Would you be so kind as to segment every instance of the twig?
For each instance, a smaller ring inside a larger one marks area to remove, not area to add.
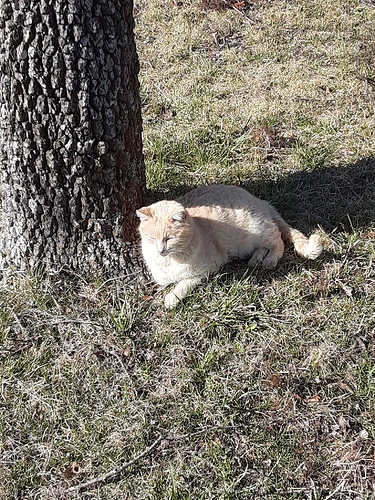
[[[129,467],[148,454],[152,451],[162,439],[161,434],[152,445],[147,448],[141,453],[129,461],[102,475],[96,478],[94,478],[84,483],[68,488],[66,492],[76,492],[80,491],[80,490],[104,481],[117,475],[127,468]]]
[[[330,499],[345,485],[345,481],[350,472],[351,471],[347,471],[347,472],[344,477],[340,484],[337,486],[335,490],[328,495],[325,499],[326,500]]]
[[[251,19],[239,9],[234,5],[230,3],[229,4],[226,0],[222,0],[222,1],[227,7],[231,8],[236,12],[242,16],[251,24],[256,24],[254,23],[256,22]]]

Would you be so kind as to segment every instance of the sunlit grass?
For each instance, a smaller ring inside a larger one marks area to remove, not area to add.
[[[374,494],[375,342],[375,272],[374,97],[375,9],[370,1],[245,1],[242,10],[208,8],[215,1],[136,1],[136,27],[143,109],[145,158],[150,199],[171,198],[203,183],[236,183],[271,201],[288,221],[308,233],[318,228],[326,248],[318,262],[302,262],[289,247],[276,271],[249,270],[241,263],[232,263],[198,287],[174,311],[163,310],[164,293],[151,283],[133,289],[117,280],[86,283],[82,277],[60,281],[36,272],[32,275],[7,273],[0,283],[0,499],[29,499],[94,498],[99,500],[161,499],[372,499]],[[131,465],[106,481],[101,478],[129,461]],[[162,436],[160,442],[142,458],[132,461]],[[89,481],[93,484],[75,492],[71,489]]]

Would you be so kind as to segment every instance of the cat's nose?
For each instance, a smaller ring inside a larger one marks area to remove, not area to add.
[[[158,253],[161,255],[165,255],[167,252],[166,246],[162,244],[158,244],[157,247]]]

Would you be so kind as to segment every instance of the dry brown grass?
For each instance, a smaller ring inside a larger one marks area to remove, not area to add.
[[[0,499],[94,498],[99,499],[277,499],[336,500],[373,499],[375,491],[375,368],[375,239],[375,186],[374,95],[375,11],[372,1],[252,1],[239,10],[209,8],[197,0],[168,1],[152,0],[136,4],[137,37],[140,60],[145,144],[150,198],[172,197],[198,184],[214,182],[238,183],[273,202],[288,221],[308,232],[319,227],[327,250],[318,262],[300,262],[289,248],[276,271],[248,270],[240,263],[232,264],[200,288],[175,311],[163,310],[163,293],[150,284],[139,290],[123,286],[120,279],[107,282],[86,283],[83,276],[64,281],[15,274],[2,279],[0,287],[0,432]],[[137,458],[161,436],[161,440],[146,455]],[[69,490],[93,480],[94,484],[77,491]],[[118,473],[103,481],[102,476],[119,468]]]

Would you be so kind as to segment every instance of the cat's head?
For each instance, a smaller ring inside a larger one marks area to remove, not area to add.
[[[163,200],[147,207],[141,208],[135,212],[141,221],[139,229],[143,242],[150,245],[154,245],[158,253],[163,256],[186,252],[189,241],[190,229],[190,219],[189,215],[182,205],[175,201],[171,201]]]

